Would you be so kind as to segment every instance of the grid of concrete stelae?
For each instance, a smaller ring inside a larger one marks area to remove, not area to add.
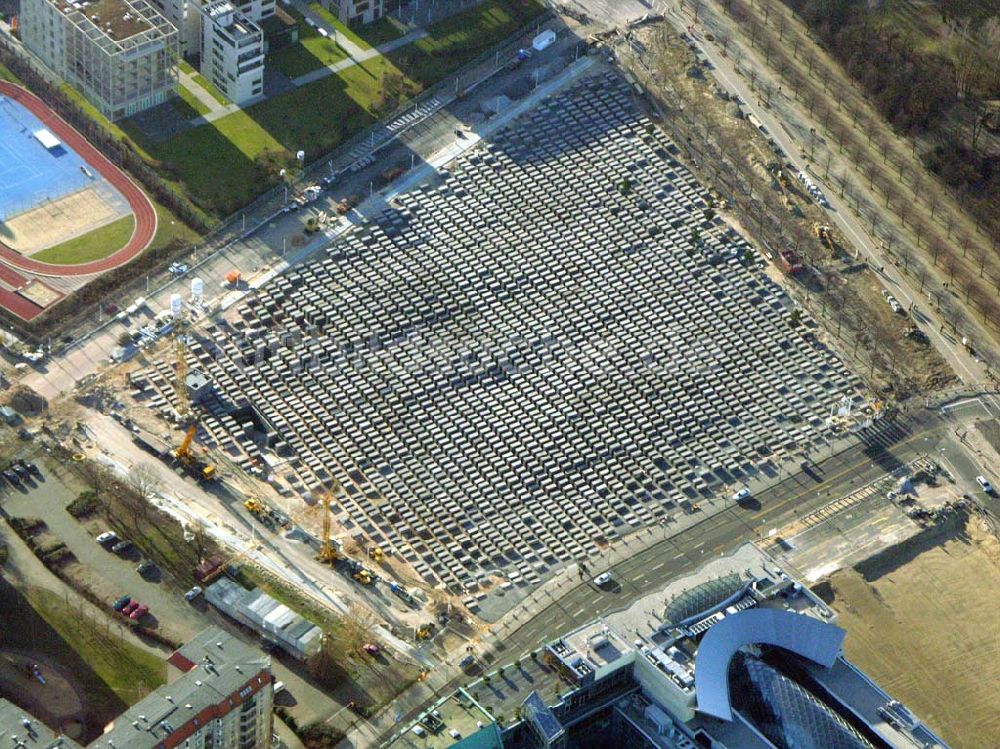
[[[717,218],[706,219],[707,194],[673,157],[677,148],[634,109],[627,86],[611,74],[595,77],[546,102],[442,172],[443,183],[401,196],[397,207],[332,247],[325,258],[278,277],[191,352],[215,383],[201,437],[251,460],[260,456],[248,405],[274,428],[273,448],[294,467],[293,488],[305,494],[338,479],[348,491],[334,509],[349,528],[403,554],[427,580],[470,593],[497,569],[516,586],[534,583],[555,564],[597,553],[602,542],[691,508],[689,504],[732,489],[778,451],[822,445],[831,405],[859,393],[860,385],[831,352],[789,321],[790,300],[748,254],[746,242]]]

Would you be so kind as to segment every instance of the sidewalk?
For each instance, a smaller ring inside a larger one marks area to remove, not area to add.
[[[196,121],[200,122],[204,119],[207,123],[214,114],[216,119],[237,110],[238,106],[231,103],[226,105],[222,104],[196,81],[194,76],[178,67],[178,80],[190,93],[211,111]]]

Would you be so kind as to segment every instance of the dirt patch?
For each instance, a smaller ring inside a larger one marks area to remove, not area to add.
[[[5,580],[0,579],[0,610],[4,611],[3,647],[0,651],[0,696],[29,711],[54,731],[64,731],[82,743],[87,743],[100,735],[107,723],[127,707],[80,655],[41,618],[23,596]],[[31,665],[36,663],[47,684],[43,685],[31,673]]]
[[[636,33],[649,52],[640,59],[619,46],[621,61],[657,97],[660,108],[667,113],[662,122],[686,152],[688,164],[713,191],[719,214],[751,238],[771,264],[768,273],[798,301],[814,320],[807,321],[820,341],[839,352],[878,393],[891,393],[899,399],[940,388],[955,379],[950,368],[906,315],[894,313],[881,292],[885,289],[879,275],[857,259],[858,251],[836,228],[829,226],[829,216],[822,210],[759,129],[740,114],[740,106],[703,71],[696,55],[670,26],[663,24]],[[805,264],[805,270],[789,276],[776,267],[778,249],[793,248]]]
[[[996,709],[996,686],[1000,681],[1000,639],[996,636],[1000,614],[1000,543],[979,517],[958,517],[953,528],[943,528],[936,540],[923,534],[888,550],[858,568],[842,570],[818,586],[840,616],[839,625],[847,629],[845,654],[877,681],[890,694],[916,712],[955,749],[997,749],[996,737],[1000,735],[1000,713]]]

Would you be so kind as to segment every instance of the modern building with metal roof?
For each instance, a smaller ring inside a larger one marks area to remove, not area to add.
[[[524,663],[470,685],[397,734],[391,749],[458,747],[462,749],[562,749],[576,746],[632,749],[947,749],[945,742],[844,657],[842,647],[847,632],[836,625],[836,615],[819,597],[790,577],[755,547],[747,544],[729,557],[712,560],[698,571],[633,604],[631,608],[585,624],[547,643],[538,667],[521,682]],[[494,718],[489,723],[460,721],[452,702]],[[552,677],[561,681],[561,687],[543,698],[539,692]],[[658,606],[663,615],[650,621]]]
[[[257,632],[265,639],[277,645],[295,657],[303,659],[319,650],[322,636],[321,629],[259,589],[246,589],[229,578],[221,578],[205,590],[206,599],[214,606],[232,618]]]

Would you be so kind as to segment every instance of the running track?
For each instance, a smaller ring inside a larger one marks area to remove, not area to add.
[[[121,170],[111,162],[74,129],[51,110],[40,98],[20,87],[5,81],[0,81],[0,93],[27,108],[59,139],[78,154],[82,159],[120,192],[126,199],[135,217],[135,227],[129,242],[116,252],[102,259],[76,265],[56,265],[33,260],[18,253],[0,242],[0,280],[15,288],[21,288],[29,283],[29,279],[7,266],[44,276],[77,276],[101,273],[129,262],[142,252],[152,240],[157,228],[157,215],[151,202],[142,190]],[[0,304],[23,319],[30,320],[43,311],[33,303],[10,291],[0,288]]]

